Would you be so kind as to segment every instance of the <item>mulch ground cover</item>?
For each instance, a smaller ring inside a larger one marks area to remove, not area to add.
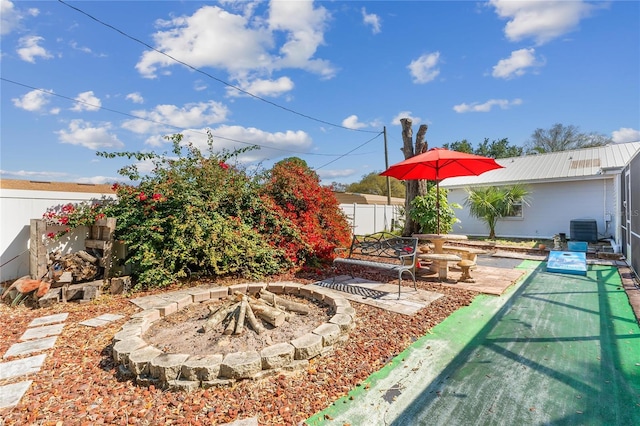
[[[91,303],[81,304],[71,302],[42,309],[33,309],[26,306],[10,307],[5,304],[0,305],[0,354],[4,354],[20,337],[34,318],[65,312],[70,313],[55,347],[47,351],[45,363],[39,372],[27,377],[34,382],[16,407],[0,410],[0,424],[5,425],[215,425],[249,417],[257,417],[260,425],[295,425],[328,406],[362,381],[459,308],[470,304],[476,293],[443,286],[423,278],[418,280],[418,288],[442,293],[446,295],[413,316],[406,316],[366,305],[351,303],[357,313],[355,329],[351,331],[348,341],[336,347],[333,353],[312,360],[306,370],[278,375],[258,380],[244,380],[228,387],[200,389],[191,392],[171,391],[137,385],[132,381],[119,376],[111,357],[112,338],[129,316],[139,310],[124,296],[102,296]],[[121,314],[126,318],[98,328],[83,326],[80,322],[106,313]],[[320,280],[321,275],[273,276],[269,281],[293,281],[306,284]],[[383,282],[397,282],[393,278],[363,271],[357,275]],[[24,381],[25,376],[0,381],[0,385]],[[236,284],[238,280],[216,281],[216,285]],[[134,297],[162,292],[157,290],[153,292],[135,293]],[[205,282],[193,282],[185,285],[200,285]],[[177,286],[162,291],[177,290]]]

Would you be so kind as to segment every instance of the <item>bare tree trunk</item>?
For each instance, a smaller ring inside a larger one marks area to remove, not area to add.
[[[427,151],[428,144],[425,138],[428,127],[426,124],[421,125],[416,135],[415,150],[413,144],[413,139],[412,120],[408,118],[401,118],[403,145],[402,150],[406,160],[407,159]],[[411,203],[416,196],[426,195],[427,191],[427,181],[423,180],[405,180],[406,187],[405,204],[405,225],[403,231],[403,236],[411,236],[412,234],[420,232],[420,224],[412,220],[410,216]]]

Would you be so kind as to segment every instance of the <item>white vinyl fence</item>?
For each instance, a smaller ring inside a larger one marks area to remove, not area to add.
[[[404,220],[399,206],[389,205],[363,204],[355,204],[340,204],[340,207],[347,217],[351,225],[353,233],[359,235],[370,234],[383,231],[390,231],[401,226],[400,221]]]
[[[41,219],[47,209],[70,203],[76,204],[85,201],[100,199],[103,195],[107,197],[113,197],[113,194],[89,192],[42,191],[2,188],[0,194],[0,282],[11,280],[30,274],[30,219]],[[84,235],[88,231],[79,229],[60,241],[49,241],[45,239],[48,251],[60,250],[62,254],[84,249]]]

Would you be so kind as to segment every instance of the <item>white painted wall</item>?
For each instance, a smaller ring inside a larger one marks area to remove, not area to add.
[[[570,221],[576,219],[596,219],[599,238],[614,237],[619,224],[617,185],[614,185],[614,175],[597,179],[546,183],[528,184],[531,193],[529,206],[523,206],[523,219],[511,218],[500,219],[496,226],[496,237],[517,238],[551,238],[558,233],[565,233],[570,238]],[[462,221],[454,225],[452,232],[474,236],[486,236],[489,232],[485,224],[477,219],[469,216],[468,209],[464,204],[468,192],[460,188],[449,188],[448,202],[457,202],[463,206],[463,210],[455,210],[456,216]],[[607,213],[611,220],[607,225]]]
[[[0,282],[15,279],[29,274],[29,261],[30,219],[41,219],[43,214],[50,208],[69,203],[78,203],[95,199],[100,199],[104,196],[114,198],[113,194],[25,190],[10,189],[0,189]],[[83,249],[86,229],[79,229],[57,242],[48,242],[48,249],[54,250],[60,249],[63,254]]]

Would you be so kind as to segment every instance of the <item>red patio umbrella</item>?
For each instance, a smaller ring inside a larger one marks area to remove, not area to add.
[[[443,148],[432,148],[426,152],[415,156],[395,164],[391,166],[379,175],[394,177],[401,180],[435,180],[437,188],[436,206],[438,213],[437,228],[437,232],[440,233],[439,222],[439,182],[445,178],[474,175],[477,176],[483,173],[494,169],[503,168],[492,158],[450,150]]]

